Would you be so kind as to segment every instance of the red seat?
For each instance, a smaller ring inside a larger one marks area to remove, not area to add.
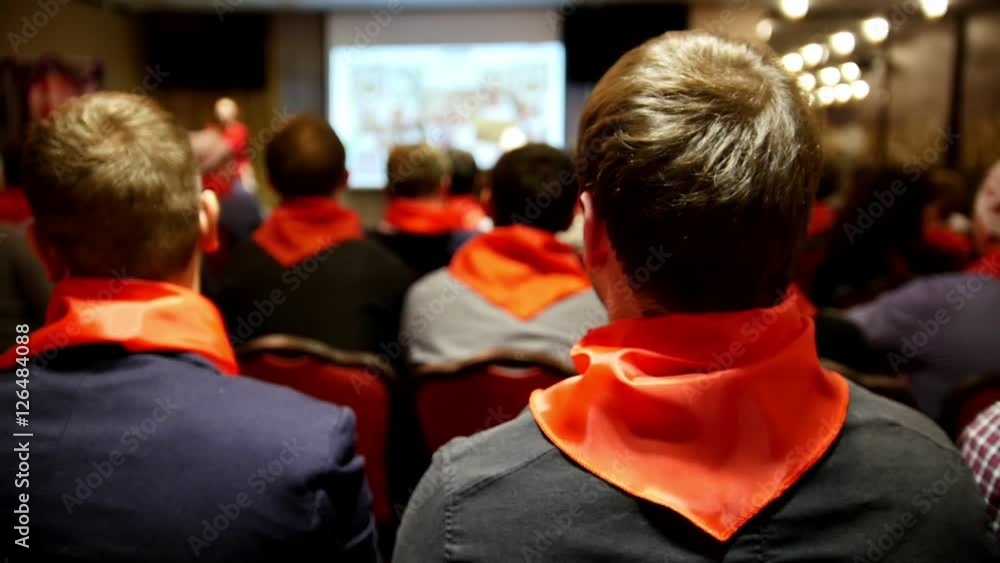
[[[391,404],[391,386],[395,376],[391,367],[373,355],[338,351],[316,341],[286,335],[270,335],[249,342],[237,351],[241,372],[249,377],[292,388],[321,400],[352,408],[357,418],[357,452],[365,458],[367,479],[373,495],[373,512],[379,525],[392,525],[394,518],[388,483],[387,458]]]
[[[951,437],[957,441],[963,430],[982,412],[1000,400],[1000,373],[990,373],[968,379],[950,391],[943,403],[941,421],[942,425]]]
[[[528,404],[531,393],[535,390],[546,388],[573,374],[551,360],[519,354],[501,353],[453,364],[436,366],[424,366],[416,371],[416,407],[426,445],[430,451],[434,451],[455,437],[468,436],[506,422],[517,416]]]

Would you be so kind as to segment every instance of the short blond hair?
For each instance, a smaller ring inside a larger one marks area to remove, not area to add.
[[[388,189],[391,196],[409,198],[420,198],[436,194],[446,177],[450,176],[450,165],[445,153],[427,144],[395,146],[390,153],[387,166],[388,182]]]
[[[26,145],[24,165],[25,191],[35,217],[38,233],[55,249],[73,276],[106,277],[118,272],[130,277],[163,280],[182,271],[190,262],[199,241],[200,179],[187,134],[177,125],[171,116],[147,97],[121,93],[98,93],[71,100],[34,128]]]

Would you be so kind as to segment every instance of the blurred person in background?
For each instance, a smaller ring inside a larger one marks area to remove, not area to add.
[[[288,334],[312,339],[342,351],[382,353],[381,345],[396,341],[403,298],[413,275],[393,253],[373,241],[366,239],[357,213],[345,207],[337,200],[348,184],[345,147],[327,121],[319,115],[305,114],[297,116],[275,135],[265,150],[270,183],[282,200],[261,227],[232,256],[224,274],[222,308],[231,334],[237,344],[267,334]],[[247,321],[248,315],[258,312],[258,304],[270,304],[262,323],[252,327]]]
[[[470,232],[464,228],[462,216],[446,203],[445,198],[450,186],[450,164],[444,152],[425,144],[395,146],[390,153],[387,166],[388,184],[386,192],[389,201],[385,215],[373,235],[375,239],[394,252],[418,277],[449,264],[453,254],[470,236]]]
[[[405,513],[394,561],[401,563],[441,561],[872,561],[981,563],[995,560],[995,542],[986,525],[985,505],[958,452],[939,428],[919,413],[874,394],[820,367],[811,320],[777,297],[788,287],[798,249],[805,238],[822,158],[812,109],[795,81],[767,47],[697,32],[670,32],[625,54],[597,85],[582,111],[577,165],[586,224],[585,264],[612,322],[585,335],[572,352],[580,374],[532,394],[530,409],[511,422],[441,447]],[[939,495],[927,488],[940,481],[946,490]]]
[[[31,219],[31,210],[24,195],[21,174],[21,164],[23,149],[18,143],[4,147],[2,154],[2,191],[0,191],[0,223],[17,227],[23,226]]]
[[[1000,542],[1000,445],[1000,401],[980,413],[962,432],[959,438],[959,443],[963,456],[983,494],[987,501],[989,517],[992,531]]]
[[[871,302],[849,310],[848,315],[862,330],[871,347],[886,352],[889,365],[897,373],[908,374],[909,385],[920,409],[933,418],[940,417],[942,404],[949,391],[966,379],[1000,369],[1000,348],[997,344],[997,320],[1000,316],[1000,223],[1000,164],[985,179],[976,197],[973,231],[983,255],[965,271],[919,278]]]
[[[461,228],[470,231],[488,231],[491,224],[481,202],[480,170],[472,154],[466,151],[452,149],[446,152],[450,163],[451,179],[447,199],[448,204],[459,217]]]
[[[31,390],[30,427],[16,426],[13,400],[3,407],[8,426],[0,447],[10,452],[29,447],[33,469],[30,476],[30,553],[37,561],[142,559],[149,562],[315,560],[370,562],[378,560],[363,461],[355,455],[354,413],[286,389],[240,377],[218,310],[199,294],[200,253],[218,245],[218,204],[213,192],[202,189],[188,138],[169,115],[147,98],[119,93],[99,93],[68,101],[35,128],[28,142],[24,168],[25,190],[36,219],[30,233],[50,276],[56,281],[44,327],[18,327],[20,351],[14,346],[0,358],[4,394]],[[0,485],[0,502],[15,507],[24,502],[26,489],[12,478]],[[19,458],[9,455],[1,464],[14,476]],[[13,437],[27,429],[34,437]]]
[[[929,172],[930,181],[933,190],[931,200],[924,209],[923,224],[923,239],[928,252],[927,262],[920,273],[936,273],[961,270],[968,266],[973,258],[974,250],[971,234],[971,221],[963,212],[968,206],[967,189],[965,179],[956,171],[945,169],[936,169]]]
[[[218,128],[230,149],[235,160],[235,177],[239,178],[242,185],[249,193],[253,194],[257,193],[257,183],[249,153],[250,133],[249,127],[239,120],[239,107],[233,99],[228,97],[223,97],[216,101],[214,108],[214,113],[218,124]]]
[[[572,160],[563,152],[547,145],[531,144],[503,155],[492,170],[484,198],[496,228],[463,245],[449,265],[420,279],[408,293],[403,318],[403,331],[409,334],[408,362],[413,365],[437,365],[468,360],[492,352],[532,352],[573,368],[568,350],[587,329],[606,324],[607,315],[575,250],[556,239],[556,234],[568,228],[573,218],[578,192]],[[456,298],[429,323],[427,313],[430,303],[451,291]]]

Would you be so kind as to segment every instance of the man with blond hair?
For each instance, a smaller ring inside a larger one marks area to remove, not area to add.
[[[68,102],[36,127],[26,147],[25,188],[35,219],[31,239],[56,284],[43,326],[19,325],[13,346],[0,357],[6,426],[1,444],[9,478],[0,487],[0,503],[17,514],[11,560],[146,561],[376,561],[375,538],[363,460],[355,456],[355,418],[350,410],[326,404],[289,390],[236,376],[239,371],[219,313],[199,292],[200,253],[217,248],[219,207],[214,192],[202,190],[188,138],[171,117],[147,98],[118,93],[97,93]]]
[[[812,320],[781,298],[789,283],[797,250],[804,239],[821,165],[819,135],[804,96],[768,48],[697,32],[667,33],[627,53],[601,80],[582,111],[577,163],[585,225],[585,262],[596,291],[608,308],[611,324],[591,331],[573,349],[578,375],[532,395],[530,409],[510,423],[440,448],[405,514],[394,560],[402,563],[440,561],[649,561],[816,561],[983,562],[992,560],[983,502],[952,444],[929,420],[902,406],[876,396],[819,365]],[[658,254],[670,256],[653,269]]]

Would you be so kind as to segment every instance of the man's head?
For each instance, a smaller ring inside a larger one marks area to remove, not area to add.
[[[304,114],[295,117],[273,137],[266,150],[266,162],[269,178],[274,189],[284,197],[309,196],[328,196],[347,185],[346,155],[344,146],[325,118],[314,114]]]
[[[52,276],[107,277],[118,273],[131,277],[188,284],[197,278],[198,249],[213,251],[217,245],[218,202],[211,192],[202,192],[198,170],[187,135],[169,115],[148,98],[120,93],[98,93],[71,100],[34,128],[27,142],[23,169],[26,194],[35,217],[32,237]]]
[[[990,169],[985,176],[977,194],[974,206],[973,223],[973,231],[975,243],[980,250],[985,250],[989,247],[1000,242],[1000,162],[996,162]]]
[[[450,166],[445,153],[426,144],[417,145],[402,145],[394,147],[389,156],[387,168],[389,196],[413,199],[432,199],[441,197],[448,189],[450,182]]]
[[[234,100],[228,97],[224,97],[217,100],[214,108],[216,117],[219,122],[223,124],[228,124],[238,120],[239,110],[238,106]]]
[[[565,230],[572,223],[578,192],[573,162],[564,152],[544,144],[530,144],[504,154],[498,161],[490,175],[488,202],[494,224],[499,227],[514,224],[524,224],[555,233]]]
[[[477,195],[478,189],[477,182],[480,171],[476,162],[472,154],[466,151],[456,149],[452,149],[447,152],[451,170],[451,178],[450,195]]]
[[[772,306],[789,283],[792,266],[804,238],[821,166],[820,143],[807,101],[768,48],[695,32],[665,33],[625,55],[601,80],[582,112],[577,162],[586,222],[586,258],[597,288],[614,315],[652,315],[660,313],[730,311]],[[618,304],[632,310],[614,312]]]

